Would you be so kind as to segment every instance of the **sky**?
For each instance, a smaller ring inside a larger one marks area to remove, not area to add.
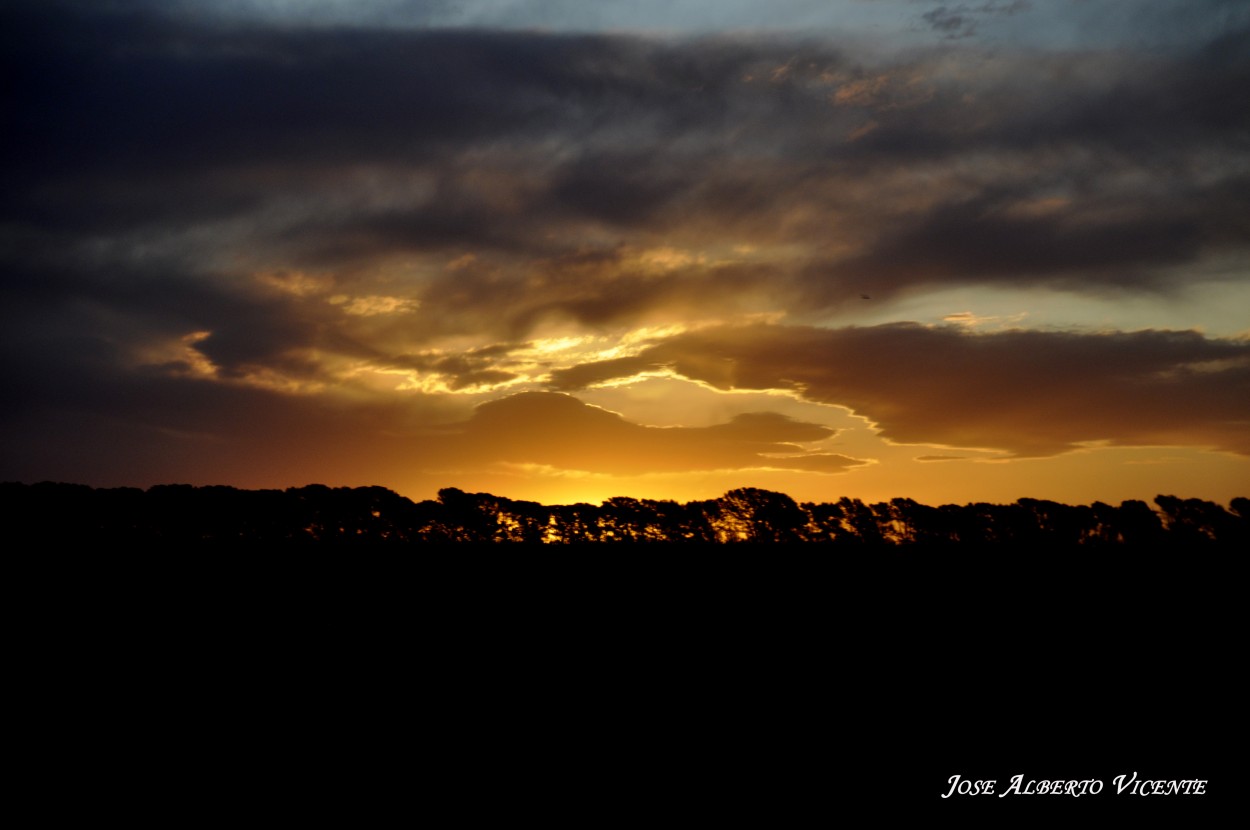
[[[1250,493],[1250,10],[1245,0],[602,0],[9,0],[0,6],[0,166],[0,480],[142,487],[175,482],[257,488],[382,485],[417,500],[449,487],[557,504],[611,498],[706,499],[741,486],[783,491],[802,501],[913,499],[931,504],[1046,498],[1075,504],[1174,495],[1226,502]]]

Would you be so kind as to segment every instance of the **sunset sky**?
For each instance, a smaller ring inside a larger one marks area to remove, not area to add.
[[[737,487],[761,487],[815,502],[905,496],[930,504],[1044,498],[1080,504],[1170,494],[1221,501],[1250,493],[1250,2],[1234,0],[6,0],[0,6],[2,187],[0,191],[0,480],[142,487],[173,482],[260,487],[380,485],[419,500],[445,486],[552,503],[635,497],[702,500]]]

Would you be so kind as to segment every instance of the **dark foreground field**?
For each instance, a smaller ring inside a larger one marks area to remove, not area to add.
[[[616,499],[602,505],[545,506],[446,489],[437,502],[414,503],[382,488],[243,491],[222,487],[101,490],[62,484],[0,485],[8,529],[33,531],[3,559],[15,635],[9,660],[19,722],[34,728],[36,739],[21,745],[22,783],[55,813],[77,798],[95,811],[155,819],[185,812],[233,818],[263,797],[272,817],[311,814],[354,822],[440,814],[487,818],[498,810],[560,826],[665,819],[789,826],[861,814],[1004,827],[1034,819],[1085,826],[1150,821],[1168,826],[1202,826],[1239,805],[1245,791],[1228,761],[1245,708],[1239,677],[1242,596],[1231,541],[1246,536],[1245,499],[1232,508],[1176,499],[1081,507],[1025,500],[1010,505],[798,504],[781,494],[745,490],[693,505]],[[954,775],[1008,789],[1012,779],[1103,781],[1094,797],[1033,796],[940,798]],[[1205,780],[1205,795],[1144,798],[1115,794],[1116,775],[1149,780]],[[356,547],[432,555],[339,555]],[[686,544],[609,545],[592,542],[654,540]],[[528,546],[544,539],[582,544]]]

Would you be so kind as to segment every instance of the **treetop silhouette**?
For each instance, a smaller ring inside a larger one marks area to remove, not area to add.
[[[440,490],[437,501],[414,502],[383,487],[333,488],[317,484],[280,490],[242,490],[226,486],[158,485],[145,491],[134,488],[94,489],[83,485],[47,482],[32,484],[0,483],[0,500],[10,528],[34,528],[59,540],[84,542],[369,544],[474,543],[719,543],[816,544],[847,548],[1068,547],[1096,548],[1166,546],[1239,548],[1250,541],[1250,498],[1234,498],[1228,509],[1206,500],[1157,495],[1154,508],[1139,500],[1076,506],[1025,497],[1011,504],[924,505],[903,497],[872,504],[845,497],[830,503],[796,502],[785,494],[754,488],[734,489],[716,499],[687,502],[614,497],[598,505],[582,503],[553,506],[453,488]]]

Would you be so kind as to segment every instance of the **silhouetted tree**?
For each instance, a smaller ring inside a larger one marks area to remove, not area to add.
[[[1139,500],[1127,500],[1121,503],[1118,513],[1117,536],[1124,544],[1135,547],[1148,547],[1160,545],[1164,540],[1163,526],[1158,514],[1144,502]]]
[[[613,542],[633,542],[658,541],[662,533],[656,526],[656,517],[648,505],[636,499],[625,497],[613,497],[603,502],[599,518],[599,525],[601,529],[601,540]]]
[[[497,541],[498,519],[498,501],[485,494],[470,494],[457,488],[444,488],[439,491],[438,498],[443,507],[444,529],[449,540],[455,542],[474,542]]]
[[[1157,496],[1158,512],[1142,501],[1129,500],[1116,507],[1100,502],[1087,506],[1024,498],[1007,505],[976,503],[930,507],[905,498],[871,504],[844,497],[832,504],[796,503],[787,495],[757,488],[733,489],[718,499],[685,503],[616,497],[597,507],[583,503],[553,507],[451,488],[439,491],[439,500],[415,503],[383,487],[333,488],[317,484],[284,490],[247,491],[225,486],[158,485],[144,491],[133,488],[95,489],[79,485],[44,482],[32,485],[0,483],[0,507],[10,529],[45,533],[50,541],[84,543],[155,543],[164,546],[240,542],[407,545],[436,542],[818,542],[857,546],[990,546],[1012,550],[1123,546],[1211,547],[1216,544],[1236,549],[1250,540],[1250,499],[1233,498],[1228,509],[1203,499]]]
[[[702,509],[694,509],[671,500],[658,500],[643,499],[641,505],[649,519],[647,530],[648,541],[680,542],[697,541],[710,541],[713,536]]]
[[[1229,539],[1236,535],[1238,528],[1236,518],[1221,507],[1211,502],[1195,498],[1183,499],[1168,495],[1159,495],[1155,499],[1165,517],[1166,531],[1173,541],[1185,544],[1206,544]]]
[[[1022,523],[1016,539],[1023,543],[1032,543],[1042,546],[1076,547],[1096,535],[1096,518],[1093,510],[1088,507],[1062,504],[1047,500],[1023,498],[1016,502],[1021,511],[1017,515]],[[1025,529],[1026,515],[1030,518]]]
[[[586,503],[577,503],[572,505],[560,505],[552,508],[558,535],[554,541],[562,543],[582,543],[599,541],[601,532],[599,525],[600,507]]]
[[[800,505],[806,516],[806,521],[803,531],[804,541],[822,543],[833,543],[848,532],[841,527],[841,513],[834,504],[805,502]]]
[[[948,516],[936,508],[918,503],[910,498],[893,498],[889,504],[889,515],[896,541],[901,544],[912,544],[928,546],[941,546],[950,544],[952,539],[952,531],[947,520]]]
[[[841,546],[880,546],[885,544],[876,512],[860,500],[844,497],[835,503],[804,503],[801,507],[806,516],[803,538],[812,541],[828,542]]]
[[[718,500],[718,517],[713,526],[716,530],[718,541],[777,542],[800,542],[807,516],[789,496],[756,488],[742,488],[729,491]]]
[[[1235,497],[1230,502],[1231,513],[1236,517],[1235,525],[1231,528],[1232,537],[1229,541],[1233,546],[1245,550],[1245,545],[1250,544],[1250,499],[1242,497]]]
[[[495,506],[500,527],[496,532],[497,539],[501,541],[535,543],[542,542],[547,538],[550,528],[551,510],[537,502],[499,499]]]

